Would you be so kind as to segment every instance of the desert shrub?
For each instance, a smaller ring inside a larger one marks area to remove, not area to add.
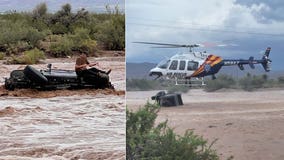
[[[160,85],[161,84],[157,81],[144,79],[127,79],[126,88],[128,91],[133,90],[148,90],[159,89]]]
[[[159,109],[159,105],[147,103],[143,108],[141,108],[136,112],[132,112],[127,109],[126,114],[126,159],[132,160],[135,159],[177,159],[200,160],[215,160],[219,159],[217,154],[215,150],[211,149],[212,144],[208,145],[207,141],[192,132],[187,132],[182,136],[176,134],[172,129],[167,126],[167,122],[160,123],[155,127],[155,122]]]
[[[167,92],[170,93],[174,93],[178,92],[187,93],[190,88],[189,86],[181,85],[169,85],[171,86],[167,87]]]
[[[24,57],[26,64],[34,64],[40,62],[38,61],[45,58],[44,53],[44,52],[39,50],[39,49],[36,48],[28,51],[26,51],[24,53]]]
[[[43,52],[36,48],[28,51],[25,51],[23,55],[22,56],[18,56],[12,55],[10,59],[8,59],[7,63],[10,64],[35,64],[39,62],[39,60],[44,59],[45,57]]]
[[[69,39],[71,39],[73,41],[74,45],[72,48],[72,50],[81,52],[85,53],[90,54],[95,52],[97,48],[97,43],[96,41],[91,39],[89,35],[90,33],[91,32],[87,29],[83,28],[76,28],[73,35],[68,35]]]
[[[80,50],[78,51],[85,53],[90,54],[94,53],[97,49],[97,42],[95,40],[87,39],[83,41],[81,45],[80,45],[78,49]]]
[[[284,87],[284,76],[279,76],[275,81],[276,85],[274,86],[279,87]]]
[[[267,75],[263,75],[257,76],[256,75],[252,76],[252,75],[248,73],[246,76],[239,80],[239,84],[241,87],[243,89],[247,91],[253,91],[255,89],[259,88],[263,88],[265,83],[266,83],[268,78],[267,79]]]
[[[5,56],[5,53],[4,52],[0,52],[0,60],[3,60]]]
[[[11,54],[17,54],[20,52],[34,48],[38,41],[44,38],[45,36],[45,32],[40,32],[36,29],[29,25],[29,19],[27,18],[22,17],[22,19],[17,19],[14,21],[10,19],[4,20],[1,21],[1,16],[0,18],[0,26],[1,24],[0,31],[0,46],[6,50],[6,53]]]
[[[1,24],[0,31],[0,46],[5,49],[6,49],[8,54],[17,52],[18,44],[22,42],[26,37],[29,28],[27,28],[25,20],[13,22],[9,20],[2,20],[4,21],[0,21],[0,26]]]
[[[16,54],[32,48],[28,43],[29,42],[23,41],[18,41],[14,43],[12,43],[5,45],[6,47],[6,53],[10,54],[8,55],[12,54]]]
[[[54,13],[48,13],[48,8],[46,3],[40,3],[34,8],[32,12],[23,12],[19,13],[15,12],[8,12],[0,15],[0,51],[5,52],[8,56],[13,55],[18,55],[25,51],[38,48],[48,53],[52,56],[59,57],[69,55],[73,53],[82,52],[92,54],[98,49],[98,46],[106,46],[105,48],[110,49],[123,50],[125,45],[124,42],[125,32],[124,15],[117,7],[113,12],[110,8],[106,9],[108,13],[90,13],[83,8],[76,12],[72,12],[72,6],[68,4],[63,5],[62,8]],[[54,41],[46,38],[58,38]]]
[[[252,84],[254,87],[255,88],[260,88],[264,87],[264,85],[267,80],[267,76],[265,75],[258,76],[254,75],[252,80]]]
[[[211,92],[224,88],[233,88],[236,83],[236,82],[231,76],[225,75],[219,75],[217,79],[210,79],[206,81],[205,91]]]
[[[110,19],[106,20],[103,22],[97,25],[96,32],[95,31],[94,36],[98,41],[102,42],[106,49],[111,50],[123,50],[125,47],[125,19],[124,14],[120,13],[119,9],[116,6],[115,11],[112,12],[108,7],[107,10],[108,10]]]
[[[32,14],[33,19],[38,19],[43,18],[47,13],[47,9],[48,11],[46,3],[40,3],[33,9]]]
[[[63,34],[68,33],[68,28],[62,24],[60,23],[56,23],[50,27],[51,30],[53,34]]]
[[[97,49],[97,42],[94,40],[90,39],[88,34],[88,30],[82,29],[74,34],[62,35],[50,35],[46,37],[45,37],[44,41],[41,41],[39,46],[43,49],[48,52],[53,56],[58,57],[64,57],[71,54],[74,50],[75,51],[81,52],[89,54],[94,53]]]
[[[57,36],[56,38],[56,42],[51,42],[51,44],[49,48],[50,53],[55,57],[63,57],[71,54],[72,50],[72,49],[74,45],[73,41],[66,36]]]
[[[277,81],[278,79],[278,83],[283,84],[284,84],[284,76],[279,76],[281,77],[278,77]]]
[[[175,85],[172,81],[164,80],[158,80],[140,79],[126,79],[126,89],[129,91],[135,91],[139,90],[143,91],[150,90],[157,90],[163,89],[167,90],[168,93],[173,93],[178,92],[187,93],[190,88],[189,86],[181,85]]]
[[[75,33],[71,35],[68,37],[72,38],[72,40],[76,43],[80,43],[84,40],[86,39],[90,39],[90,35],[89,37],[90,31],[88,29],[84,28],[76,28],[74,32]]]
[[[47,23],[45,19],[35,19],[31,25],[32,27],[36,29],[40,32],[44,32],[46,30],[50,30],[50,28],[49,28]]]
[[[39,32],[37,29],[31,28],[27,31],[25,39],[32,47],[35,47],[39,40],[44,39],[45,35],[46,37],[45,32]]]

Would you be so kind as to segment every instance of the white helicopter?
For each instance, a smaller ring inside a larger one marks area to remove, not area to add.
[[[271,49],[269,46],[262,57],[262,59],[254,60],[254,57],[249,57],[249,60],[237,59],[223,59],[219,56],[214,55],[210,54],[206,54],[206,52],[194,52],[193,48],[199,47],[202,45],[198,44],[183,45],[177,44],[160,43],[146,42],[133,42],[136,43],[155,45],[163,46],[154,48],[178,48],[182,47],[185,48],[189,48],[189,53],[177,54],[168,59],[161,61],[155,68],[151,69],[149,75],[152,76],[156,76],[155,80],[159,78],[174,79],[176,84],[176,85],[183,84],[188,84],[191,86],[195,84],[193,82],[201,80],[201,85],[205,85],[203,78],[206,76],[212,76],[212,79],[216,79],[215,74],[218,73],[222,66],[228,66],[237,65],[240,70],[244,70],[244,65],[248,64],[253,70],[255,68],[254,64],[261,64],[266,72],[270,72],[270,66],[272,61],[269,58],[269,54]]]

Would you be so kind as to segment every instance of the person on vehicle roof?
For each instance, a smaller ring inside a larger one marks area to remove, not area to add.
[[[103,73],[108,75],[111,71],[111,69],[110,69],[106,72],[107,71],[103,71],[92,66],[98,66],[98,62],[93,63],[89,63],[89,60],[88,62],[86,54],[82,53],[76,60],[75,69],[77,75],[84,78],[85,76],[89,76],[96,75],[99,73]],[[87,69],[88,66],[93,68]]]

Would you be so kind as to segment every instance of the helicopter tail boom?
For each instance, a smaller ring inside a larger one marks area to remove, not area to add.
[[[266,72],[269,72],[270,70],[270,63],[272,62],[269,58],[269,54],[271,49],[272,48],[268,47],[265,52],[262,58],[263,59],[255,60],[254,61],[254,57],[251,57],[247,60],[240,59],[238,60],[224,59],[223,61],[223,65],[226,66],[239,65],[237,66],[241,69],[239,70],[244,70],[244,66],[242,65],[247,65],[251,66],[249,67],[253,69],[255,68],[254,64],[262,64],[263,67]]]

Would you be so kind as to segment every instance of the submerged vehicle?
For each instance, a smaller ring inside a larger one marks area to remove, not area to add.
[[[48,64],[46,70],[38,70],[29,65],[28,65],[22,70],[14,70],[10,73],[10,77],[5,79],[5,89],[9,90],[13,90],[17,88],[30,88],[42,90],[68,89],[78,89],[89,88],[102,89],[106,88],[115,89],[111,83],[107,74],[99,73],[91,78],[85,79],[82,77],[78,77],[74,70],[51,69],[52,65]]]
[[[167,107],[174,106],[178,106],[183,105],[183,103],[182,99],[181,94],[177,93],[167,93],[164,91],[159,91],[156,95],[152,96],[151,99],[157,101],[155,102],[161,106]]]

